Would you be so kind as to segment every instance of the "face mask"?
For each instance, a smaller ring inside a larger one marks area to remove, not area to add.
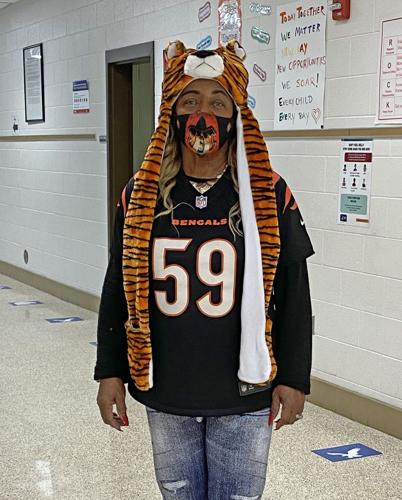
[[[177,134],[181,142],[187,146],[191,150],[200,156],[216,153],[233,135],[234,126],[234,122],[233,118],[226,118],[207,113],[192,113],[194,114],[176,115],[173,118]]]

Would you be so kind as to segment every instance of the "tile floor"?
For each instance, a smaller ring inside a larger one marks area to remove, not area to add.
[[[27,500],[156,500],[161,498],[154,480],[150,441],[144,408],[128,396],[128,412],[131,427],[120,433],[104,425],[99,416],[96,401],[97,385],[92,379],[96,348],[89,342],[96,340],[96,314],[65,302],[0,274],[0,285],[9,285],[11,289],[0,290],[0,500]],[[269,474],[263,500],[369,500],[402,499],[402,441],[307,403],[303,421],[274,433],[270,454]],[[311,450],[358,442],[380,451],[382,455],[339,462],[331,462],[314,454]],[[47,323],[46,318],[80,316],[84,321],[61,324]],[[19,300],[41,300],[44,304],[13,307],[8,303]]]

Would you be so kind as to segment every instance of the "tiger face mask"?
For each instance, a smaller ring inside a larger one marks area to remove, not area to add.
[[[218,116],[208,113],[194,113],[190,114],[176,115],[174,120],[176,132],[179,140],[188,148],[199,156],[203,156],[215,153],[233,136],[234,126],[234,119]]]

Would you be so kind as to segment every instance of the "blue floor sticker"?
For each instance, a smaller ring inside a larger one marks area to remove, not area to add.
[[[48,321],[50,323],[66,323],[78,321],[82,321],[82,318],[78,317],[63,317],[59,318],[47,318],[46,321]]]
[[[10,289],[12,288],[6,285],[0,285],[0,290],[6,289]]]
[[[97,346],[97,342],[93,341],[94,342],[90,342],[88,343],[94,346]]]
[[[326,449],[312,450],[316,454],[333,462],[349,460],[358,458],[362,458],[375,455],[382,455],[382,453],[378,451],[368,447],[360,443],[355,443],[353,444],[345,445]]]
[[[35,300],[30,300],[32,301],[22,301],[10,302],[11,305],[18,306],[25,306],[30,305],[43,304],[43,302]]]

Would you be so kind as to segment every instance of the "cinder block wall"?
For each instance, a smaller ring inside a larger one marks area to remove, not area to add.
[[[277,139],[268,141],[273,167],[285,177],[295,193],[317,252],[309,264],[314,313],[316,318],[313,374],[322,379],[401,408],[402,404],[402,243],[402,139],[375,139],[370,228],[353,228],[336,225],[340,139]],[[70,0],[22,0],[0,11],[0,135],[10,135],[14,116],[20,125],[20,133],[105,133],[105,50],[155,40],[155,76],[156,116],[158,111],[162,73],[162,50],[168,41],[180,38],[187,46],[194,46],[207,35],[212,35],[212,47],[217,46],[217,0],[211,0],[212,15],[200,24],[197,10],[206,2],[171,0]],[[65,284],[99,295],[107,262],[106,146],[97,142],[0,143],[0,260],[22,267]],[[402,16],[402,6],[392,0],[353,0],[352,17],[348,22],[336,23],[327,19],[327,77],[325,97],[325,128],[373,127],[377,97],[377,76],[380,21]],[[247,65],[250,71],[250,93],[257,101],[255,114],[264,130],[273,129],[273,119],[275,26],[273,17],[252,15],[249,8],[250,0],[242,0],[243,24],[243,44],[248,54]],[[38,42],[44,43],[46,123],[27,126],[24,121],[22,47]],[[76,79],[89,79],[91,110],[89,114],[72,115],[72,81]],[[259,26],[272,34],[269,46],[254,41],[249,34],[252,26]],[[251,70],[254,62],[267,70],[267,80],[263,84]],[[28,267],[23,262],[24,248],[30,252]],[[286,2],[271,0],[272,7]]]

